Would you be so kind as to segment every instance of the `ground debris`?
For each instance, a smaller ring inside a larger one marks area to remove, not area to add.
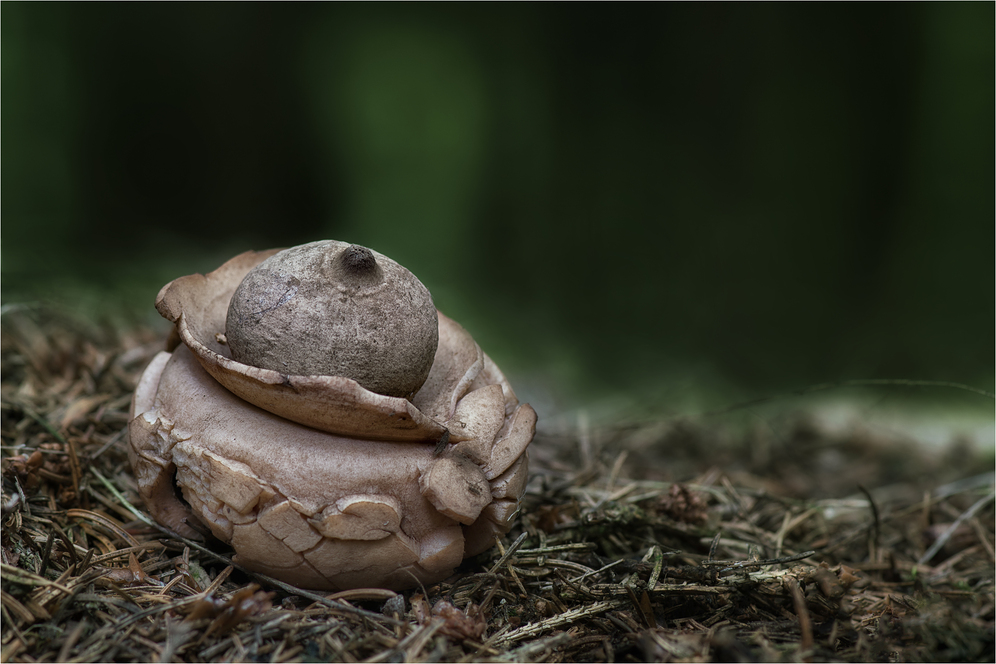
[[[788,437],[763,441],[764,464],[759,466],[756,444],[716,449],[723,434],[707,421],[597,430],[583,426],[564,435],[537,437],[531,452],[534,471],[517,525],[496,548],[464,563],[455,576],[440,584],[403,593],[364,588],[328,595],[302,591],[240,569],[226,546],[199,544],[168,535],[149,521],[135,491],[124,442],[130,395],[144,365],[164,344],[160,331],[85,324],[44,308],[14,308],[3,313],[0,431],[2,435],[2,662],[81,661],[412,661],[994,661],[994,519],[992,462],[963,455],[944,464],[906,449],[899,465],[896,451],[863,434],[854,439],[826,438],[807,424]],[[835,452],[833,467],[814,462],[814,453]]]

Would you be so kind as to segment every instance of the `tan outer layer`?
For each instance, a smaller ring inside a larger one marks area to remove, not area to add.
[[[435,457],[435,445],[361,440],[332,435],[284,420],[234,396],[209,376],[186,347],[180,346],[164,364],[162,354],[149,368],[161,376],[149,376],[135,397],[136,408],[150,406],[149,392],[156,386],[151,410],[137,413],[130,427],[132,455],[141,494],[155,517],[175,529],[206,524],[215,536],[234,544],[240,564],[301,586],[332,591],[369,585],[401,589],[446,578],[466,555],[472,555],[492,546],[494,537],[506,533],[529,471],[524,454],[512,460],[490,484],[484,477],[484,468],[468,461],[454,462],[459,446],[450,444],[448,453]],[[479,491],[488,486],[492,495],[483,501],[449,498],[445,486],[434,475]],[[173,469],[193,514],[172,493]],[[431,472],[441,462],[440,473]]]
[[[143,373],[132,397],[128,433],[129,440],[140,444],[128,444],[129,461],[135,473],[141,495],[156,519],[182,536],[197,540],[203,540],[203,534],[191,524],[197,523],[190,511],[177,497],[174,477],[176,470],[170,450],[177,440],[171,435],[172,431],[156,419],[135,418],[136,413],[154,412],[156,396],[162,373],[171,356],[169,352],[159,352]]]
[[[156,299],[160,314],[177,324],[170,351],[156,357],[143,376],[133,398],[129,453],[140,493],[156,519],[188,538],[202,539],[211,535],[234,545],[239,563],[302,587],[336,590],[370,585],[400,589],[445,578],[463,558],[489,549],[509,528],[529,475],[526,450],[535,430],[536,414],[527,404],[519,404],[504,375],[461,326],[439,313],[439,347],[428,377],[412,401],[376,394],[345,378],[330,376],[290,376],[233,362],[223,337],[229,300],[244,274],[275,251],[240,254],[208,275],[191,275],[167,284]],[[437,443],[445,438],[449,444],[439,450]]]

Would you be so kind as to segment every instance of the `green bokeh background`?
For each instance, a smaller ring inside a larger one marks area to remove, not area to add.
[[[567,401],[609,398],[658,403],[707,392],[730,398],[848,377],[951,380],[992,390],[994,371],[994,4],[471,4],[2,4],[2,293],[5,304],[41,298],[156,317],[151,304],[160,285],[181,274],[212,269],[234,253],[332,238],[364,244],[395,258],[426,282],[441,309],[462,322],[497,361],[533,391],[548,391]]]

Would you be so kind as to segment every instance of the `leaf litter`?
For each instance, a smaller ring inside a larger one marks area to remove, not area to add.
[[[934,451],[864,431],[828,434],[803,413],[745,434],[710,418],[671,419],[649,424],[594,428],[585,424],[537,437],[531,447],[532,476],[515,528],[490,551],[467,561],[443,583],[400,593],[372,588],[322,594],[299,589],[237,566],[227,545],[193,543],[157,525],[144,513],[128,463],[125,433],[131,394],[143,367],[164,344],[163,333],[143,326],[87,323],[46,307],[5,307],[2,319],[2,642],[2,662],[99,661],[403,662],[532,661],[994,661],[994,498],[992,457],[955,441],[950,450]]]

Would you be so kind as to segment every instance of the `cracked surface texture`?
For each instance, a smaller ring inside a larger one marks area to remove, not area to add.
[[[529,474],[526,449],[535,429],[535,411],[518,401],[501,372],[461,327],[439,314],[440,347],[426,383],[408,407],[431,424],[399,440],[390,425],[375,425],[368,439],[362,422],[393,416],[390,397],[371,398],[352,381],[326,381],[318,387],[346,391],[326,397],[339,405],[353,403],[366,410],[362,419],[342,426],[327,420],[318,429],[266,410],[268,400],[245,401],[214,377],[218,362],[201,351],[211,343],[219,319],[215,314],[192,313],[204,343],[183,345],[159,354],[148,367],[136,390],[129,427],[130,455],[141,495],[155,518],[185,537],[199,539],[212,536],[233,545],[238,564],[303,587],[330,591],[369,586],[402,589],[447,578],[465,557],[485,551],[510,527]],[[232,269],[229,264],[195,282],[200,287],[223,273],[230,282],[262,253]],[[213,308],[227,306],[226,298],[194,293]],[[174,319],[182,335],[185,312],[182,292]],[[214,342],[214,354],[221,356],[225,349]]]

